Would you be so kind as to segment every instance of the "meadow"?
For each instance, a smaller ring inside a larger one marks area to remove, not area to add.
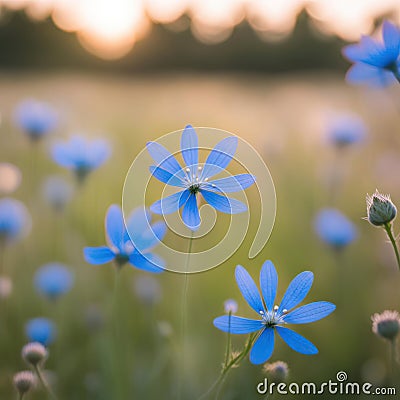
[[[114,287],[116,271],[114,265],[92,266],[83,259],[83,247],[105,244],[104,219],[108,206],[121,203],[124,180],[132,161],[148,142],[188,124],[220,128],[239,136],[255,147],[266,163],[274,180],[277,198],[277,213],[273,232],[263,251],[254,259],[248,259],[249,237],[233,256],[216,269],[190,276],[187,299],[187,337],[183,400],[195,400],[209,388],[217,377],[224,358],[226,335],[213,326],[213,318],[224,314],[224,301],[233,297],[239,304],[238,315],[251,317],[253,313],[243,299],[234,279],[234,267],[240,263],[257,279],[262,263],[269,258],[274,262],[279,274],[278,299],[282,296],[291,279],[303,270],[313,271],[315,280],[307,301],[327,300],[336,304],[338,309],[325,320],[296,328],[319,348],[319,355],[309,356],[296,353],[278,339],[271,361],[282,360],[289,364],[291,382],[322,382],[334,379],[338,371],[346,371],[350,380],[390,387],[390,362],[386,343],[375,336],[371,328],[371,314],[399,308],[398,291],[400,276],[392,249],[381,229],[376,229],[363,219],[366,215],[365,195],[378,190],[391,194],[394,203],[400,204],[399,148],[400,92],[397,86],[382,90],[350,87],[346,84],[343,76],[318,73],[308,75],[168,74],[123,77],[66,73],[0,75],[1,96],[0,161],[14,164],[22,171],[22,183],[16,192],[6,195],[20,200],[27,206],[32,218],[32,231],[23,239],[4,247],[1,275],[9,276],[14,284],[12,294],[0,300],[0,399],[14,399],[13,374],[26,367],[20,356],[22,346],[28,342],[24,327],[29,319],[40,317],[51,318],[58,332],[49,347],[48,376],[59,399],[77,400],[88,399],[176,399],[181,344],[179,336],[184,275],[167,272],[155,276],[127,265],[120,271],[121,281],[116,293]],[[67,138],[73,133],[104,138],[111,144],[111,157],[80,184],[76,183],[71,173],[55,164],[50,155],[51,144]],[[33,144],[16,125],[13,117],[17,105],[27,97],[46,101],[60,112],[59,123],[52,134]],[[324,207],[336,207],[351,220],[357,231],[357,239],[340,250],[334,249],[319,238],[314,229],[315,216]],[[74,283],[70,292],[51,302],[38,293],[33,282],[35,271],[48,262],[62,262],[73,271]],[[247,358],[226,379],[219,399],[262,399],[255,386],[266,376],[261,366],[251,365]],[[367,134],[362,142],[338,148],[326,138],[330,114],[349,112],[359,115],[367,126]],[[43,181],[52,174],[64,176],[75,190],[63,212],[54,211],[43,194]],[[238,350],[244,345],[245,335],[234,335],[233,347]],[[25,397],[32,400],[45,398],[42,390],[37,389]],[[122,350],[116,350],[115,325]]]

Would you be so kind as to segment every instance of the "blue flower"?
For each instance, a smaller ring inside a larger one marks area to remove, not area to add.
[[[68,292],[71,288],[73,284],[73,276],[69,268],[62,264],[58,263],[50,263],[41,267],[36,273],[34,277],[34,283],[38,291],[45,296],[52,300],[56,300],[60,296]]]
[[[106,141],[98,139],[94,140],[89,140],[82,136],[72,136],[68,142],[61,143],[57,143],[52,146],[52,156],[55,162],[61,166],[73,171],[80,180],[83,180],[89,172],[101,166],[109,157],[111,152],[109,144]]]
[[[256,312],[260,318],[256,320],[234,316],[222,316],[214,319],[214,326],[223,331],[235,334],[247,334],[260,331],[250,351],[250,361],[254,364],[261,364],[266,362],[271,356],[274,350],[275,332],[294,350],[303,354],[315,354],[319,351],[312,343],[297,333],[285,327],[286,324],[302,324],[314,322],[327,316],[335,310],[336,306],[332,303],[320,301],[311,303],[292,310],[296,306],[303,301],[312,286],[313,278],[313,273],[308,271],[302,272],[293,279],[285,293],[279,306],[274,304],[277,291],[278,278],[276,270],[271,261],[266,261],[261,268],[260,277],[261,296],[254,281],[249,274],[242,266],[238,265],[235,272],[236,281],[243,296],[247,302]]]
[[[62,177],[56,176],[50,176],[44,181],[43,188],[43,194],[46,201],[57,211],[62,211],[71,199],[73,195],[73,188],[71,184],[66,180]]]
[[[54,341],[56,334],[56,330],[55,326],[53,322],[46,318],[37,318],[29,320],[25,327],[25,332],[28,338],[32,342],[38,342],[46,346],[50,345]]]
[[[317,235],[326,243],[336,249],[340,249],[346,246],[355,240],[357,236],[357,230],[353,223],[337,209],[329,208],[321,210],[316,216],[314,225]]]
[[[368,36],[363,36],[358,44],[349,45],[343,49],[343,53],[346,58],[354,64],[347,73],[346,78],[348,82],[356,84],[368,83],[372,86],[387,86],[400,79],[399,70],[400,38],[400,29],[386,20],[383,24],[383,42],[379,42]]]
[[[51,132],[56,127],[58,120],[58,116],[54,109],[49,105],[45,103],[33,100],[26,100],[18,105],[15,112],[15,123],[33,140],[37,140]]]
[[[25,206],[20,201],[9,198],[0,199],[0,241],[11,242],[16,240],[28,233],[31,227],[31,218]]]
[[[364,122],[360,117],[350,114],[345,113],[336,115],[328,122],[327,131],[329,141],[336,146],[340,148],[345,147],[349,145],[359,143],[363,141],[366,136],[367,132],[367,128]]]
[[[95,247],[85,247],[84,252],[85,259],[88,263],[96,265],[107,263],[114,260],[120,268],[128,262],[135,267],[149,272],[158,273],[162,272],[164,264],[163,260],[151,251],[163,238],[166,233],[166,226],[164,222],[156,222],[149,227],[150,215],[139,208],[132,213],[127,222],[128,230],[125,225],[121,209],[118,205],[111,205],[108,210],[105,221],[106,239],[109,246]],[[133,236],[131,240],[130,234]]]
[[[247,206],[236,199],[225,196],[225,193],[231,193],[243,190],[252,185],[256,181],[251,174],[242,174],[214,180],[209,179],[225,170],[232,159],[238,144],[237,137],[229,137],[219,142],[210,153],[204,165],[199,164],[199,154],[198,137],[193,127],[189,125],[183,131],[181,139],[181,152],[186,165],[183,169],[176,159],[166,148],[155,142],[149,142],[146,147],[157,165],[149,167],[152,175],[165,184],[184,189],[176,193],[151,204],[150,210],[157,214],[169,214],[177,211],[183,206],[182,216],[183,222],[192,230],[196,230],[201,224],[197,200],[197,196],[201,194],[204,200],[218,211],[230,214],[240,213],[247,210]]]

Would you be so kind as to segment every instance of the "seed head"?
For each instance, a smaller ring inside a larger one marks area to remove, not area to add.
[[[282,361],[277,361],[277,362],[265,364],[263,368],[264,372],[268,375],[272,382],[278,383],[285,382],[287,379],[289,371],[287,363],[286,363]]]
[[[236,301],[232,299],[229,299],[224,302],[224,309],[227,314],[232,313],[230,314],[234,314],[236,313],[238,309],[238,305]]]
[[[397,213],[397,209],[391,200],[389,195],[384,195],[379,193],[377,189],[372,196],[367,195],[366,201],[367,203],[367,218],[370,223],[375,226],[382,226],[389,223],[395,219]]]
[[[23,395],[33,388],[35,385],[35,378],[34,374],[30,371],[22,371],[17,373],[16,373],[13,378],[13,383],[16,389],[19,393],[21,395]]]
[[[388,340],[392,341],[396,338],[400,331],[400,316],[397,311],[393,311],[385,310],[382,314],[377,313],[372,316],[372,330],[376,335]]]
[[[31,366],[36,366],[41,363],[47,358],[48,354],[47,350],[46,349],[41,343],[33,342],[29,343],[22,348],[22,357],[27,363],[33,365]]]

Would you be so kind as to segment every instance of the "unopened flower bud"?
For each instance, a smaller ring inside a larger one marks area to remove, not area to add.
[[[272,382],[278,383],[285,382],[287,379],[289,371],[288,365],[284,362],[282,361],[278,361],[273,363],[268,363],[264,365],[264,371],[269,377]]]
[[[31,342],[33,343],[29,343],[22,348],[22,357],[27,363],[33,365],[31,366],[36,366],[44,361],[47,357],[48,353],[45,347],[41,344],[36,342]]]
[[[373,324],[372,329],[375,334],[385,339],[392,341],[396,338],[400,331],[400,316],[397,311],[393,311],[385,310],[382,314],[377,313],[372,316],[372,320]]]
[[[224,309],[227,314],[232,313],[230,314],[234,314],[236,313],[238,309],[238,305],[236,301],[232,299],[229,299],[224,302]]]
[[[23,395],[33,388],[35,384],[35,378],[34,374],[30,371],[22,371],[17,373],[16,373],[13,378],[13,382],[16,389],[22,397],[22,395]]]
[[[395,219],[397,213],[397,209],[391,200],[389,195],[384,195],[380,193],[376,190],[376,192],[371,196],[368,195],[366,200],[367,202],[367,218],[369,222],[373,225],[377,226],[381,226],[385,225],[389,223]]]

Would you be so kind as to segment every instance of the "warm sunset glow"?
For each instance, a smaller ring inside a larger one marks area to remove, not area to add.
[[[236,25],[246,18],[259,35],[267,40],[289,34],[295,25],[298,14],[304,9],[309,13],[318,29],[327,34],[337,35],[349,41],[358,39],[360,35],[370,33],[373,25],[374,18],[390,14],[394,20],[400,21],[400,2],[396,0],[307,0],[186,0],[0,0],[0,5],[13,10],[24,9],[32,19],[42,19],[50,15],[57,26],[63,30],[76,33],[82,45],[90,51],[103,58],[118,58],[124,56],[149,30],[151,22],[170,24],[186,13],[191,17],[191,30],[195,37],[205,43],[217,43],[228,39]]]

